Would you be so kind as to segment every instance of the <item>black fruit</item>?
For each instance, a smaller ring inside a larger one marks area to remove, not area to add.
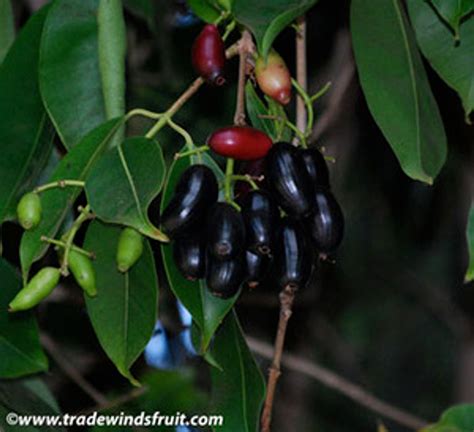
[[[318,149],[314,148],[308,148],[310,149],[305,149],[301,152],[306,168],[306,170],[313,182],[313,184],[319,187],[328,188],[328,190],[330,186],[329,179],[329,173],[327,165],[324,157]]]
[[[209,214],[208,221],[208,244],[209,252],[216,258],[226,260],[236,257],[244,248],[245,244],[245,230],[243,220],[241,215],[231,204],[220,202],[214,205]]]
[[[318,251],[322,253],[327,254],[335,251],[340,244],[342,240],[344,232],[344,217],[341,208],[333,195],[329,191],[322,189],[318,189],[315,194],[314,203],[314,212],[308,217],[307,221],[311,234],[311,236]]]
[[[256,253],[262,255],[266,255],[270,254],[272,249],[275,231],[278,222],[279,214],[278,207],[269,194],[261,190],[254,190],[246,196],[242,203],[242,216],[244,221],[247,244],[247,248]]]
[[[202,235],[198,234],[196,235],[190,234],[176,239],[173,245],[173,255],[175,263],[183,276],[190,280],[200,279],[205,277],[206,249],[205,241]]]
[[[298,217],[303,217],[308,215],[311,211],[314,190],[311,179],[306,171],[305,165],[300,150],[288,143],[282,142],[273,145],[266,157],[266,180],[271,191],[278,203],[288,214]]]
[[[161,218],[161,223],[164,230],[171,236],[176,236],[184,232],[197,223],[201,223],[205,217],[208,208],[216,202],[218,194],[218,186],[216,178],[211,169],[204,165],[197,164],[190,167],[184,171],[175,189],[174,194],[168,205],[164,211]]]
[[[275,273],[277,283],[280,289],[289,288],[295,289],[304,288],[311,275],[312,265],[312,254],[307,242],[304,231],[298,222],[285,218],[282,222],[276,244],[273,269]]]
[[[243,258],[241,255],[233,259],[227,260],[219,260],[209,254],[207,262],[207,272],[206,281],[209,291],[215,296],[225,299],[229,298],[235,295],[238,291],[245,278],[245,263]]]
[[[265,276],[269,266],[270,260],[269,256],[264,256],[258,255],[250,251],[246,251],[246,260],[247,278],[247,282],[250,288],[256,288]]]

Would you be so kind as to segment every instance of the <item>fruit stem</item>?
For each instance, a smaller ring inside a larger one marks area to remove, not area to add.
[[[69,261],[69,254],[71,249],[73,245],[74,238],[76,234],[84,222],[89,219],[93,217],[90,211],[90,205],[86,205],[84,208],[80,208],[80,214],[73,223],[69,231],[64,234],[63,238],[65,245],[64,250],[64,254],[61,265],[61,273],[66,277],[69,273],[68,267]]]
[[[296,121],[297,126],[301,131],[305,131],[305,127],[309,122],[307,119],[307,114],[309,115],[305,109],[306,101],[303,95],[307,93],[307,72],[306,49],[306,21],[304,15],[297,19],[296,44],[296,80],[298,85],[303,92],[298,91],[300,97],[297,98]],[[306,131],[309,129],[306,126]]]
[[[232,198],[231,183],[232,178],[234,169],[234,159],[230,158],[228,158],[226,164],[226,169],[224,183],[224,197],[227,202],[230,203],[232,202]]]
[[[202,145],[204,146],[195,147],[190,150],[174,154],[174,159],[177,160],[183,157],[189,156],[198,155],[209,150],[210,148],[206,145]]]
[[[63,241],[58,240],[45,236],[41,236],[40,240],[47,243],[60,247],[64,249],[66,247],[66,243]],[[95,254],[77,246],[73,244],[71,248],[75,251],[91,259],[95,259]]]
[[[54,182],[48,183],[37,187],[33,189],[33,192],[38,194],[51,189],[58,188],[64,188],[68,186],[78,187],[82,187],[86,186],[84,181],[74,180],[60,180]]]
[[[222,40],[225,41],[235,28],[236,24],[236,22],[237,21],[233,20],[226,26],[225,31],[222,37]]]
[[[307,146],[306,137],[304,133],[291,122],[288,120],[287,119],[285,123],[288,128],[289,128],[297,135],[300,144],[303,148],[307,148]]]
[[[312,96],[310,98],[311,103],[313,103],[320,98],[329,90],[332,85],[332,83],[333,82],[329,81],[319,90]]]
[[[311,100],[310,96],[308,94],[300,85],[296,80],[292,79],[292,84],[302,99],[306,110],[307,121],[306,126],[307,127],[302,129],[300,125],[297,127],[304,132],[306,137],[310,135],[311,133],[314,121],[314,111]]]
[[[175,123],[170,117],[166,117],[168,125],[184,138],[186,146],[188,150],[188,151],[192,151],[195,147],[193,140],[190,134],[183,128]]]
[[[168,109],[165,113],[161,114],[151,113],[157,116],[158,120],[146,134],[146,138],[153,138],[167,123],[167,119],[172,118],[175,113],[195,94],[204,83],[204,81],[201,77],[197,77],[190,85],[175,101]],[[236,42],[226,50],[226,58],[231,58],[239,53],[238,46],[239,42]],[[139,115],[143,115],[148,111],[144,110],[140,110]]]
[[[125,121],[127,121],[133,117],[136,116],[141,116],[152,119],[156,120],[160,119],[163,115],[163,113],[159,113],[153,112],[145,109],[139,108],[138,108],[130,110],[125,117]]]
[[[259,188],[257,184],[254,180],[254,178],[258,180],[259,181],[263,180],[262,176],[260,177],[253,177],[249,175],[233,175],[232,174],[231,179],[233,182],[238,181],[245,181],[249,183],[253,190],[258,190]]]

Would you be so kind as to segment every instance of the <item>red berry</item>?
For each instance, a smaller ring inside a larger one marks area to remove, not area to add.
[[[225,47],[222,39],[219,33],[217,26],[208,23],[203,29],[194,42],[192,49],[192,60],[193,66],[198,74],[208,82],[219,86],[225,83],[224,72],[226,58],[225,55]]]
[[[219,129],[212,133],[207,140],[207,145],[216,153],[222,156],[228,157],[239,160],[252,160],[261,158],[265,156],[271,148],[272,144],[270,137],[263,132],[254,128],[245,126],[232,126]]]
[[[281,104],[285,105],[288,104],[291,98],[291,77],[288,69],[283,59],[276,51],[272,50],[268,55],[267,60],[260,56],[257,59],[255,67],[255,75],[259,86],[262,92]]]

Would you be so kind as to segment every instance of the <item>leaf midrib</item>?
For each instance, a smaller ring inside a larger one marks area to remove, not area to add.
[[[245,372],[242,354],[238,336],[235,331],[236,327],[236,323],[234,321],[233,325],[234,335],[234,340],[236,348],[238,354],[239,364],[241,372],[242,399],[242,407],[244,422],[245,430],[249,432],[249,428],[247,416],[247,398],[246,383]]]
[[[0,341],[4,341],[5,344],[10,347],[13,351],[18,353],[21,357],[25,358],[30,364],[41,367],[41,363],[38,363],[34,358],[29,356],[12,343],[2,335],[0,335]]]
[[[392,0],[393,6],[394,6],[399,23],[402,34],[404,44],[406,49],[410,75],[412,83],[412,88],[414,99],[416,116],[415,114],[416,139],[416,143],[421,163],[421,157],[420,126],[419,119],[420,121],[420,111],[418,93],[417,84],[416,82],[414,66],[407,34],[400,8],[398,0]]]

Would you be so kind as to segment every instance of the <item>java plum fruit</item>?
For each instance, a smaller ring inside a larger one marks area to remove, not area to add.
[[[181,273],[186,279],[191,280],[201,279],[205,277],[206,249],[206,245],[203,233],[199,232],[195,233],[190,233],[176,239],[173,245],[173,257],[177,267]]]

